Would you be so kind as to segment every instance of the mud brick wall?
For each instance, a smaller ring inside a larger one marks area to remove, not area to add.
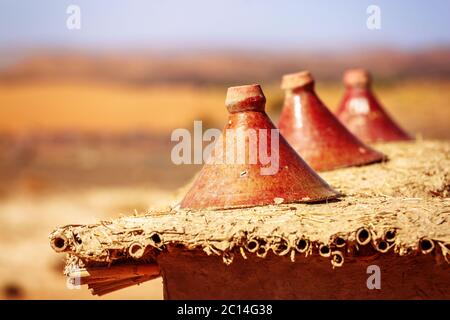
[[[181,250],[175,254],[161,254],[158,258],[164,281],[164,299],[171,299],[419,299],[450,299],[450,266],[444,261],[440,261],[439,255],[398,256],[394,254],[383,254],[365,260],[354,258],[347,259],[342,267],[334,269],[319,256],[296,256],[296,261],[292,263],[288,256],[276,256],[270,253],[264,259],[248,254],[246,260],[238,253],[230,265],[224,264],[222,258],[217,256],[208,256],[200,250],[190,251]],[[381,289],[368,289],[367,280],[373,273],[366,273],[369,265],[378,265],[381,270]]]

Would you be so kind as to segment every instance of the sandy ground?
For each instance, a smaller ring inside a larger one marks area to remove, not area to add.
[[[203,120],[203,127],[213,127],[222,128],[227,115],[224,103],[227,86],[200,87],[181,85],[136,87],[99,83],[80,82],[70,83],[65,82],[57,83],[52,82],[32,83],[26,82],[12,85],[0,84],[0,132],[6,130],[16,132],[51,130],[94,130],[108,132],[125,132],[138,129],[167,134],[176,128],[185,128],[192,129],[194,120]],[[400,81],[388,86],[375,86],[375,90],[380,100],[401,125],[415,134],[423,134],[425,138],[449,138],[448,128],[450,119],[450,81]],[[325,83],[317,81],[317,93],[330,109],[335,109],[342,98],[343,88],[340,83]],[[279,83],[269,83],[262,86],[268,102],[266,108],[271,117],[276,120],[283,102],[283,92],[279,88]]]
[[[60,194],[56,193],[46,196],[40,196],[23,194],[10,197],[0,203],[0,223],[2,231],[0,235],[0,297],[5,298],[11,298],[15,296],[28,299],[93,299],[87,289],[71,290],[66,289],[66,278],[61,274],[65,256],[55,254],[49,245],[48,235],[55,227],[71,223],[94,223],[100,219],[120,216],[119,211],[133,212],[132,203],[147,203],[149,207],[163,205],[171,198],[169,194],[149,189],[124,188],[110,189],[99,189],[82,192]],[[134,288],[127,289],[107,296],[107,298],[150,299],[162,299],[162,285],[161,280],[157,279]]]

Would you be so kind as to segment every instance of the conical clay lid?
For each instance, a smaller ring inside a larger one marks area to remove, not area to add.
[[[228,88],[226,103],[229,114],[228,122],[217,141],[209,159],[202,169],[181,203],[181,208],[200,209],[212,208],[220,209],[257,206],[273,204],[300,202],[315,202],[338,198],[339,193],[334,190],[309,167],[279,133],[265,112],[265,97],[259,85],[249,85]]]
[[[366,143],[412,140],[412,138],[402,129],[398,125],[383,108],[374,95],[371,88],[371,79],[370,75],[366,70],[360,69],[352,69],[345,72],[343,80],[346,87],[346,92],[336,114],[340,121],[354,134]]]
[[[312,168],[318,171],[325,171],[345,167],[369,164],[383,160],[384,155],[367,146],[356,137],[333,115],[316,94],[314,88],[314,79],[308,71],[284,75],[281,86],[286,92],[284,105],[279,122],[279,128],[281,133],[291,145]]]

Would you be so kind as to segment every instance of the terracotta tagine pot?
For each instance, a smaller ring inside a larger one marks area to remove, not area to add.
[[[226,103],[229,114],[228,121],[223,130],[210,157],[200,172],[189,191],[181,202],[181,208],[198,209],[214,208],[221,209],[299,202],[317,202],[336,198],[339,194],[334,190],[312,170],[279,133],[265,112],[265,97],[259,85],[248,85],[228,88]]]
[[[283,76],[281,87],[285,92],[284,104],[278,125],[281,133],[306,162],[314,169],[318,171],[326,171],[346,167],[363,165],[381,161],[385,158],[383,154],[372,149],[357,138],[333,115],[316,94],[314,84],[314,80],[309,70]]]
[[[366,70],[360,69],[352,69],[345,72],[343,80],[345,87],[345,94],[336,114],[339,119],[352,133],[365,142],[369,143],[413,140],[390,116],[384,109],[378,101],[372,91],[371,84],[371,76]]]

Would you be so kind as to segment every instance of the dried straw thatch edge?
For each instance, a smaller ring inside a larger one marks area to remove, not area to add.
[[[76,243],[77,226],[68,226],[58,229],[50,235],[52,246],[61,239],[65,240],[65,245],[55,251],[69,253],[69,260],[83,266],[102,266],[114,264],[142,264],[156,261],[156,256],[162,252],[171,252],[174,248],[188,250],[202,250],[208,255],[222,256],[224,264],[232,264],[235,254],[240,254],[245,260],[249,254],[254,254],[258,257],[263,258],[270,252],[278,256],[289,256],[293,263],[297,254],[302,254],[306,257],[313,255],[319,255],[329,260],[333,268],[342,266],[346,257],[367,258],[368,252],[371,256],[393,252],[400,256],[420,254],[433,254],[442,256],[449,265],[450,252],[448,239],[436,239],[424,236],[420,238],[413,244],[405,244],[398,240],[397,236],[398,228],[390,227],[381,232],[369,226],[362,226],[349,233],[337,233],[331,236],[328,242],[312,240],[307,235],[280,235],[276,234],[265,236],[244,232],[235,235],[233,239],[218,241],[203,240],[205,241],[174,240],[157,231],[147,233],[132,237],[126,236],[119,242],[114,241],[108,245],[102,245],[102,251],[87,250]],[[364,255],[360,254],[364,247]]]

